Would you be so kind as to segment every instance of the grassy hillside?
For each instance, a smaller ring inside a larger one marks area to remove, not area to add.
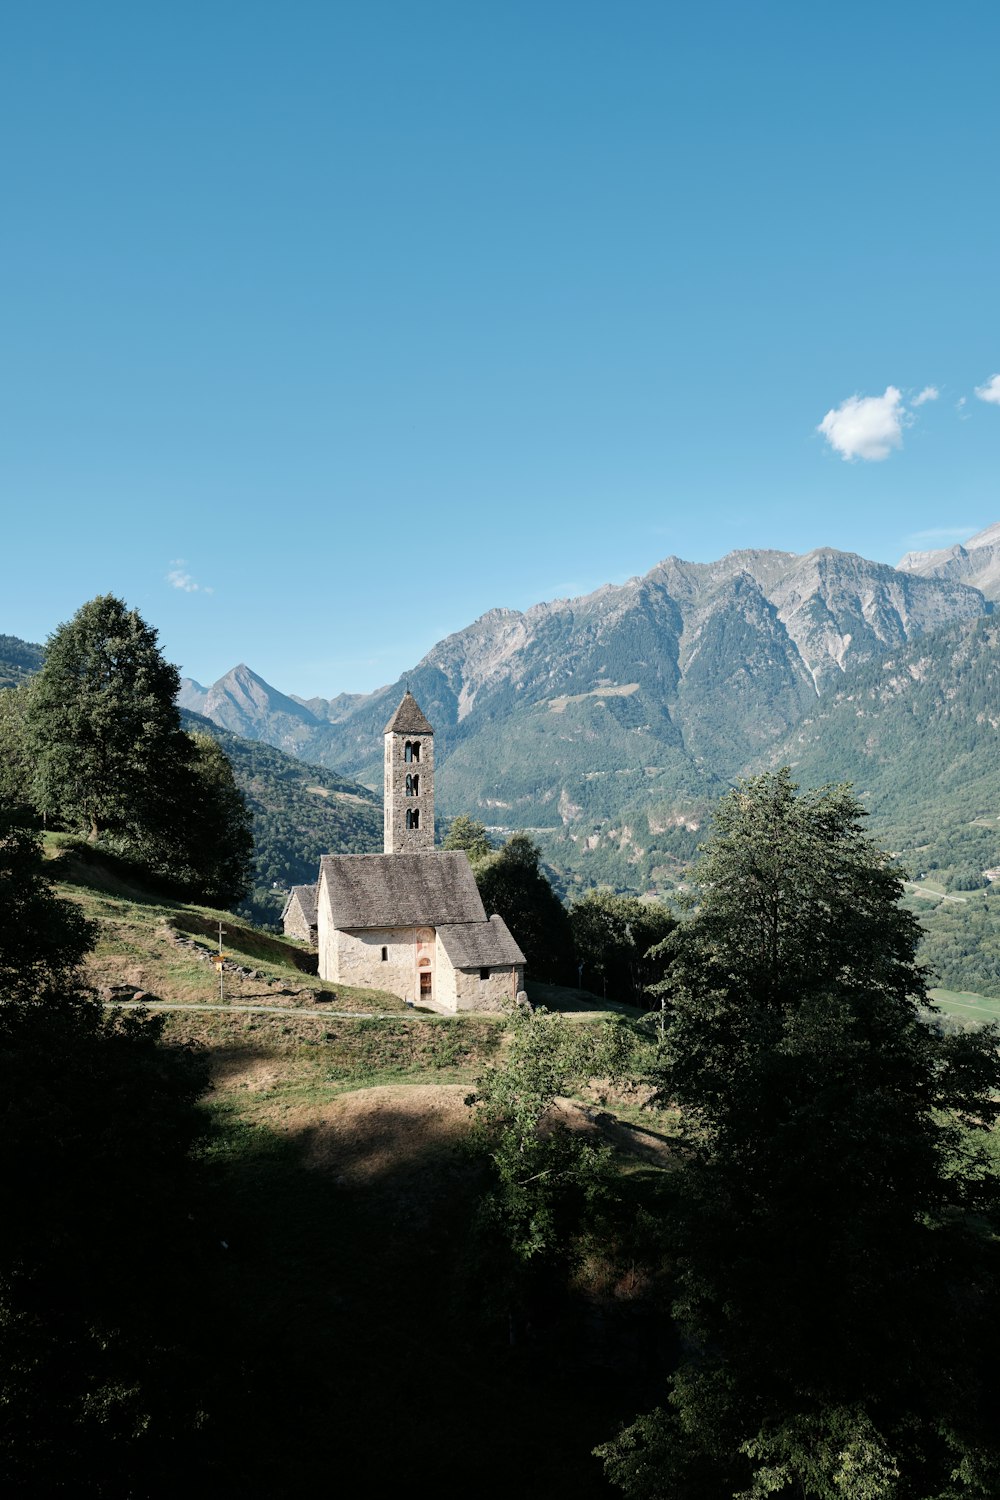
[[[658,1267],[643,1273],[607,1252],[583,1262],[566,1288],[552,1287],[529,1342],[510,1347],[505,1313],[495,1305],[475,1222],[482,1169],[466,1149],[471,1113],[464,1103],[477,1072],[498,1054],[505,1036],[498,1018],[407,1015],[393,997],[338,986],[336,995],[303,969],[304,949],[223,916],[226,950],[252,974],[226,974],[230,1003],[218,1004],[214,973],[183,940],[208,950],[220,913],[162,899],[120,866],[58,834],[45,842],[60,895],[80,903],[101,928],[88,975],[107,994],[145,993],[169,1004],[167,1041],[197,1045],[209,1060],[213,1087],[202,1104],[210,1131],[201,1149],[205,1193],[196,1210],[199,1234],[214,1250],[203,1294],[207,1425],[199,1438],[202,1468],[219,1494],[305,1495],[328,1483],[331,1466],[348,1492],[387,1493],[418,1475],[429,1484],[450,1491],[457,1471],[477,1472],[489,1452],[492,1484],[513,1493],[528,1472],[541,1493],[582,1500],[611,1493],[590,1449],[634,1411],[662,1344],[664,1297]],[[620,1112],[604,1097],[598,1124],[587,1117],[590,1098],[567,1106],[579,1130],[604,1133],[620,1153],[623,1214],[654,1203],[669,1159],[672,1119],[625,1102]],[[566,997],[586,1027],[592,1001],[574,992]],[[366,1012],[355,1019],[331,1013],[348,1007]],[[252,1434],[247,1427],[247,1392],[253,1392]],[[513,1437],[497,1444],[498,1427]]]
[[[86,978],[103,997],[130,1000],[140,994],[145,1001],[218,1007],[219,981],[210,959],[218,947],[218,928],[221,921],[225,956],[224,991],[228,1003],[315,1011],[322,1008],[380,1015],[402,1014],[404,1003],[386,992],[325,984],[315,974],[315,956],[303,945],[266,933],[227,913],[168,899],[145,886],[133,867],[93,851],[79,839],[66,834],[48,834],[44,843],[57,893],[78,904],[98,925],[98,941],[86,964]]]

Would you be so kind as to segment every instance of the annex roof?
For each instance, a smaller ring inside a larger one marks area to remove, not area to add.
[[[502,918],[494,913],[487,922],[474,922],[440,925],[436,931],[454,968],[501,967],[525,964],[525,958]]]
[[[433,728],[408,689],[407,689],[395,712],[385,727],[384,733],[400,733],[433,734]]]
[[[338,929],[357,929],[420,926],[439,927],[444,924],[486,924],[486,913],[465,851],[429,850],[413,853],[324,856],[320,862],[320,880],[325,879],[332,922]]]
[[[281,915],[282,921],[295,900],[299,903],[305,921],[310,926],[316,926],[317,919],[318,885],[297,885],[292,887]]]

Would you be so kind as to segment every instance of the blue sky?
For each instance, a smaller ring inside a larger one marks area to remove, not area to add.
[[[412,666],[433,642],[496,604],[520,607],[643,572],[668,553],[704,561],[737,547],[843,547],[891,562],[910,546],[945,544],[1000,519],[1000,405],[990,379],[1000,371],[997,77],[1000,13],[995,4],[782,4],[477,0],[439,3],[177,0],[162,6],[39,3],[7,14],[0,66],[0,491],[4,564],[0,630],[38,640],[96,592],[120,592],[159,628],[165,653],[204,683],[243,659],[282,689],[305,694],[371,689]]]

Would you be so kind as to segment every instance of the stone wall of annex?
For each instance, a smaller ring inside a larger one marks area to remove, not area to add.
[[[309,926],[298,900],[293,898],[289,905],[283,921],[283,928],[286,936],[304,941],[311,944],[316,944],[316,931]]]
[[[480,969],[453,969],[456,1009],[463,1012],[478,1011],[497,1013],[515,1001],[517,993],[524,989],[524,966],[509,966],[490,970],[487,979],[480,978]]]

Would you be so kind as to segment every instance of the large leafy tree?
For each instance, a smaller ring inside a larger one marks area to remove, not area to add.
[[[23,824],[23,812],[0,796],[0,1000],[21,999],[75,983],[79,965],[94,941],[95,927],[77,906],[57,899],[45,874],[37,836]]]
[[[163,802],[178,765],[189,759],[189,744],[181,729],[175,700],[179,685],[178,670],[164,659],[157,645],[157,632],[121,599],[109,593],[84,604],[70,621],[60,625],[47,642],[45,663],[33,687],[26,719],[37,757],[36,797],[41,808],[65,820],[85,825],[95,841],[102,832],[123,833],[156,826],[168,815]]]
[[[663,984],[665,1036],[656,1080],[662,1096],[682,1106],[686,1149],[676,1177],[682,1208],[674,1236],[680,1286],[676,1309],[686,1352],[663,1405],[602,1450],[611,1477],[632,1497],[790,1496],[869,1500],[923,1500],[995,1495],[1000,1481],[990,1407],[996,1395],[990,1350],[997,1334],[996,1251],[979,1226],[997,1211],[997,1186],[983,1142],[996,1117],[1000,1067],[995,1033],[945,1036],[921,1015],[926,979],[914,958],[919,929],[900,905],[902,876],[863,833],[863,808],[845,786],[798,793],[786,769],[742,783],[723,801],[697,874],[699,906],[664,945],[672,961]]]
[[[64,1493],[111,1496],[155,1493],[165,1471],[169,1490],[180,1482],[172,1466],[194,1461],[203,1350],[198,1347],[189,1309],[198,1293],[194,1271],[200,1249],[192,1215],[197,1190],[188,1151],[201,1128],[193,1103],[206,1084],[204,1065],[188,1048],[162,1046],[164,1018],[103,1008],[79,987],[79,966],[96,933],[75,904],[59,899],[47,880],[38,836],[20,823],[18,811],[0,803],[0,1171],[5,1209],[0,1217],[0,1487],[19,1496]]]
[[[490,856],[494,851],[484,824],[463,813],[452,819],[442,847],[446,850],[465,850],[473,863]]]
[[[677,924],[669,910],[659,903],[616,893],[605,886],[587,892],[570,907],[570,920],[574,945],[584,984],[591,989],[602,987],[611,998],[639,1005],[648,1004],[648,990],[663,977],[666,963],[661,945]]]
[[[528,835],[519,833],[512,836],[500,851],[475,864],[475,877],[487,914],[497,913],[503,918],[524,953],[530,977],[566,984],[575,978],[572,942],[568,914],[541,867],[541,851]]]
[[[226,906],[238,900],[248,888],[253,845],[250,819],[227,757],[213,738],[185,734],[175,700],[180,681],[176,668],[164,659],[157,644],[157,632],[119,598],[107,594],[91,600],[49,638],[43,669],[29,685],[0,702],[0,740],[11,756],[10,790],[22,787],[41,812],[141,862],[176,888]],[[26,759],[34,761],[34,777],[25,782]]]

